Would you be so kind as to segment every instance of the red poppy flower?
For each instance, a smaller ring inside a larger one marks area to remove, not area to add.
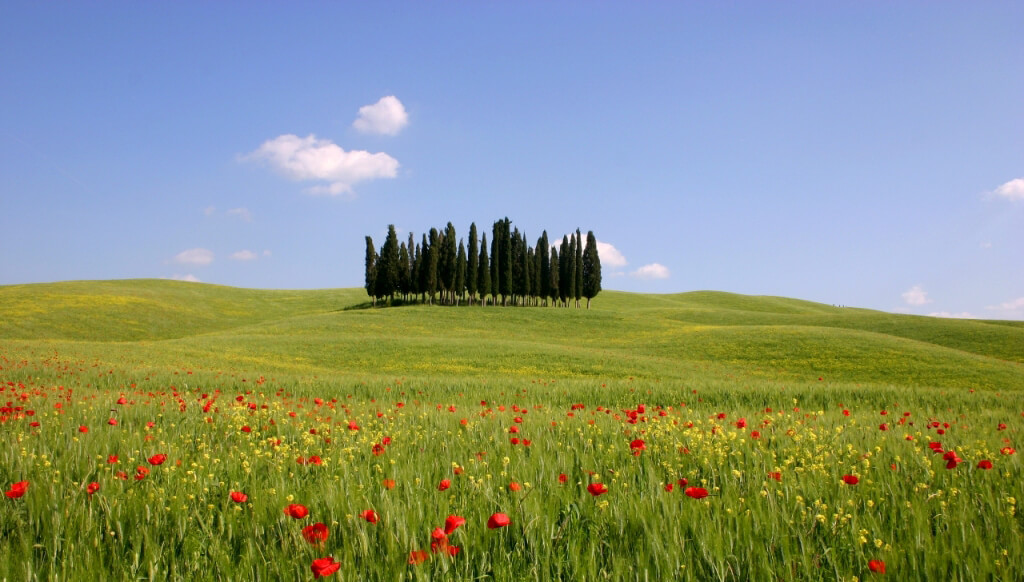
[[[639,456],[642,451],[646,450],[646,446],[645,442],[641,439],[635,439],[630,443],[630,447],[634,456]]]
[[[489,519],[487,525],[488,529],[494,529],[508,526],[511,522],[509,518],[506,514],[502,513],[494,513]]]
[[[368,522],[372,524],[376,524],[379,520],[379,516],[375,510],[368,509],[363,511],[360,515],[361,518]]]
[[[307,508],[300,504],[289,504],[284,510],[284,514],[296,519],[301,519],[307,516],[309,512]]]
[[[165,454],[158,454],[149,458],[148,461],[150,464],[156,466],[160,465],[166,461],[167,457]]]
[[[761,437],[761,433],[756,430],[751,432],[751,438],[756,440],[760,438]]]
[[[745,428],[747,426],[747,422],[745,418],[739,418],[735,423],[736,428],[741,429]]]
[[[519,483],[515,482],[511,482],[508,487],[510,491],[515,492],[519,491],[523,488],[522,487]]]
[[[80,433],[87,433],[89,429],[88,428],[87,426],[83,425],[78,428]]]
[[[136,468],[135,480],[140,481],[144,479],[149,473],[149,469],[145,467],[140,466]]]
[[[415,550],[410,553],[408,564],[413,565],[417,565],[423,563],[429,559],[429,554],[424,550]]]
[[[465,518],[455,515],[451,515],[446,518],[444,532],[448,535],[452,534],[457,528],[465,524],[466,522]]]
[[[108,421],[108,425],[115,426],[117,426],[118,423],[116,419],[112,418],[111,417]]]
[[[588,492],[595,497],[608,492],[607,488],[604,484],[600,483],[592,483],[587,486]]]
[[[782,478],[782,476],[781,472],[768,472],[768,477],[777,481],[781,482]]]
[[[558,478],[558,480],[560,484],[564,484],[567,482],[568,478],[566,474],[560,474]]]
[[[12,484],[9,490],[4,494],[9,498],[13,499],[22,497],[28,489],[29,485],[29,481],[23,481]]]
[[[705,488],[697,487],[689,487],[685,490],[685,494],[690,497],[696,499],[700,499],[704,498],[708,496],[708,492]]]
[[[325,577],[337,571],[340,567],[340,563],[334,561],[333,557],[329,557],[321,558],[313,561],[311,567],[315,578]]]
[[[852,475],[844,475],[842,478],[843,482],[849,485],[857,485],[859,482],[859,477]]]
[[[375,443],[372,448],[372,452],[375,456],[379,456],[384,454],[386,449],[381,443]]]
[[[664,486],[664,490],[667,492],[672,492],[674,488],[674,484],[673,483],[669,483],[665,485]]]
[[[680,487],[684,487],[688,485],[688,479],[684,478],[681,478],[677,480],[677,485]]]
[[[1000,450],[1001,454],[1006,455],[1011,455],[1017,452],[1016,451],[1015,449],[1011,447],[1005,447]]]
[[[329,535],[329,531],[326,525],[322,523],[317,523],[303,528],[302,533],[304,539],[311,544],[317,544],[326,541]]]
[[[884,561],[880,560],[870,560],[868,564],[869,570],[872,572],[883,574],[886,572],[886,567]]]
[[[87,494],[91,495],[98,491],[100,487],[99,483],[95,482],[91,482],[87,487],[86,490]]]
[[[231,492],[230,497],[234,502],[239,503],[244,503],[248,500],[248,496],[244,493],[240,492]]]
[[[396,484],[396,482],[392,479],[383,479],[382,483],[385,488],[389,490],[395,488]]]
[[[989,470],[993,468],[993,463],[989,460],[982,460],[978,462],[977,468],[987,470]]]
[[[359,425],[353,420],[348,423],[348,429],[355,431],[360,429]]]
[[[109,455],[107,460],[108,464],[116,464],[118,461],[118,456],[116,455]]]
[[[451,481],[448,479],[445,479],[441,480],[438,486],[438,490],[440,491],[444,491],[448,489],[451,485]]]

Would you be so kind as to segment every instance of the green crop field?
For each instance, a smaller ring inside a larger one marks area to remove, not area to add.
[[[1024,324],[1020,322],[935,319],[824,305],[792,299],[704,291],[661,296],[603,291],[590,309],[409,306],[371,308],[363,290],[263,291],[159,280],[71,282],[0,287],[0,488],[0,580],[307,580],[319,575],[362,580],[477,579],[680,580],[1024,580],[1024,523],[1016,507],[1024,492],[1018,447],[1024,422]]]

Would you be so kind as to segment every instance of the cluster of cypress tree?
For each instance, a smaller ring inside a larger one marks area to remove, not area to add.
[[[392,305],[398,297],[405,302],[441,303],[447,305],[474,305],[571,306],[580,307],[580,300],[585,297],[588,310],[591,299],[601,291],[601,270],[596,240],[592,230],[587,233],[585,247],[579,229],[573,234],[563,236],[560,246],[551,246],[545,230],[534,247],[529,246],[525,235],[512,227],[507,217],[494,223],[489,249],[486,233],[479,240],[475,222],[470,226],[468,248],[462,239],[456,239],[456,232],[451,222],[442,230],[433,228],[416,244],[414,234],[409,234],[408,241],[399,243],[394,225],[389,225],[386,240],[378,252],[371,237],[366,235],[365,288],[373,303],[385,299]]]

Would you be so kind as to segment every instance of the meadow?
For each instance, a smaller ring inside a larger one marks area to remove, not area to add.
[[[0,580],[143,580],[476,579],[515,580],[1024,580],[1024,524],[1016,506],[1024,496],[1019,444],[1024,418],[1024,327],[1020,322],[944,320],[835,307],[791,299],[710,292],[658,295],[602,292],[591,309],[404,307],[369,309],[363,290],[259,291],[168,281],[139,280],[0,286],[0,440]]]

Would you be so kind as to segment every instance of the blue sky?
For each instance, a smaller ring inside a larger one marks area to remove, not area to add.
[[[416,234],[451,221],[463,237],[472,221],[485,230],[505,215],[531,238],[592,229],[603,244],[604,288],[660,293],[707,289],[780,296],[905,313],[1024,319],[1024,4],[1017,2],[499,2],[478,3],[178,2],[6,2],[0,5],[0,284],[86,279],[186,277],[210,283],[259,288],[324,288],[361,286],[365,234],[381,243],[388,224]]]

